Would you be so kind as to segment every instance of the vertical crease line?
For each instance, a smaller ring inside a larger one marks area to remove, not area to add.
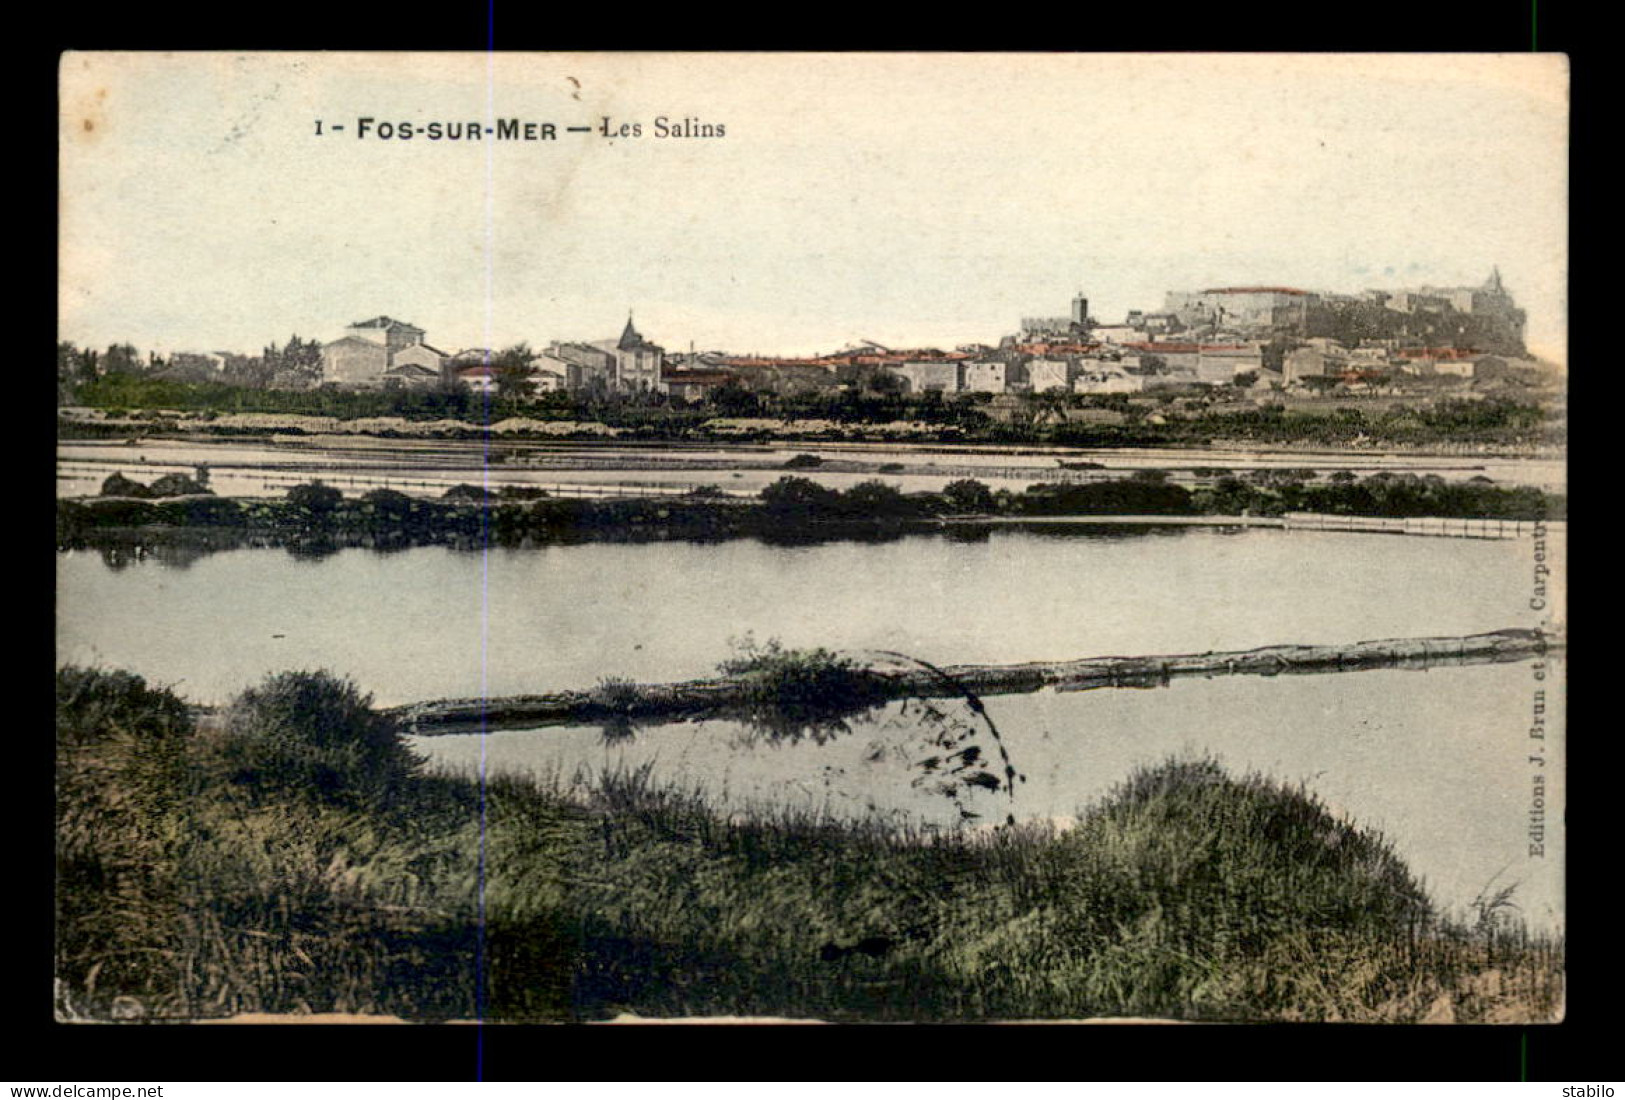
[[[482,702],[480,725],[479,816],[475,974],[476,1044],[476,1081],[484,1081],[484,1027],[486,1012],[488,959],[486,937],[486,916],[488,813],[488,748],[490,604],[489,600],[491,448],[490,444],[492,361],[491,349],[494,323],[494,134],[488,134],[485,144],[486,160],[485,214],[485,304],[483,355],[486,377],[481,399],[483,448],[482,487],[487,497],[481,501],[481,557],[480,695]],[[487,72],[486,121],[488,130],[494,130],[495,61],[494,50],[494,0],[487,0]]]

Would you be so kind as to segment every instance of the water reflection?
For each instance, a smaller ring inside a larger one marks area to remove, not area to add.
[[[98,547],[99,556],[107,568],[116,572],[121,571],[146,557],[146,547],[121,544],[105,544]]]
[[[289,557],[302,562],[318,562],[334,555],[344,548],[332,535],[325,533],[300,534],[287,540],[285,549]]]
[[[155,563],[170,569],[185,570],[221,548],[205,542],[185,541],[126,539],[101,544],[96,547],[96,554],[109,570],[121,571],[139,563]]]
[[[174,573],[138,538],[108,542],[106,554],[65,552],[57,560],[61,659],[105,661],[160,681],[185,681],[199,702],[224,701],[271,669],[325,666],[353,677],[386,705],[486,692],[512,696],[581,688],[607,676],[658,684],[714,675],[729,637],[752,629],[781,636],[787,645],[855,652],[890,649],[934,662],[1003,664],[1099,656],[1237,650],[1282,643],[1339,644],[1358,639],[1458,635],[1540,623],[1524,592],[1532,562],[1526,542],[1255,529],[1234,536],[1196,527],[1146,536],[1115,532],[1109,536],[1004,527],[973,543],[925,533],[870,547],[840,540],[786,548],[751,540],[584,543],[472,554],[441,547],[368,548],[297,561],[265,538],[197,532],[207,556],[191,564],[183,599],[173,590]],[[286,631],[277,647],[216,646],[222,606],[243,626],[242,638]],[[246,547],[236,555],[206,552],[226,545]]]
[[[630,717],[623,714],[615,714],[604,719],[600,729],[600,737],[605,746],[619,745],[631,742],[639,731],[639,726]]]
[[[798,652],[783,649],[775,639],[761,647],[748,638],[735,646],[740,655],[721,664],[720,672],[744,681],[748,702],[713,713],[707,720],[728,723],[730,747],[741,754],[805,744],[822,748],[842,738],[863,738],[867,744],[862,757],[866,765],[888,767],[899,773],[912,791],[951,804],[957,821],[966,822],[984,817],[986,796],[1000,794],[1013,801],[1016,784],[1027,781],[1014,765],[1004,739],[982,700],[959,680],[932,664],[894,652],[870,652],[858,660],[820,650]],[[643,731],[632,716],[640,700],[637,686],[622,680],[603,680],[593,694],[595,707],[603,712],[598,738],[606,748],[630,746]],[[931,687],[896,701],[894,677],[925,670]],[[653,737],[661,735],[661,722],[646,727]],[[1015,817],[1006,811],[1003,820],[1012,825]]]

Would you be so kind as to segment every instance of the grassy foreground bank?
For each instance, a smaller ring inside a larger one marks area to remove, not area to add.
[[[1211,760],[1176,760],[1136,773],[1065,831],[1042,825],[937,833],[779,813],[745,819],[723,815],[697,796],[660,788],[643,773],[610,776],[570,790],[503,779],[488,784],[425,774],[391,722],[351,685],[321,673],[275,675],[202,724],[175,695],[127,673],[67,668],[58,672],[58,1016],[147,1020],[264,1013],[369,1012],[421,1019],[583,1020],[629,1011],[647,1016],[745,1014],[848,1020],[1054,1018],[1125,1015],[1217,1020],[1548,1021],[1561,1015],[1563,941],[1527,932],[1491,901],[1471,928],[1441,918],[1384,839],[1331,816],[1310,794],[1256,777],[1232,778]]]

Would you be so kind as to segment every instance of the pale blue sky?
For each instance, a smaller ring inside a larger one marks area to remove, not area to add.
[[[252,351],[292,333],[332,340],[350,322],[385,313],[420,325],[438,348],[613,336],[633,308],[641,330],[666,346],[807,353],[865,338],[901,345],[994,341],[1030,314],[1060,314],[1082,288],[1102,321],[1161,304],[1164,290],[1267,282],[1331,291],[1481,283],[1495,264],[1530,316],[1529,343],[1551,357],[1565,357],[1567,63],[1552,55],[620,55],[68,54],[62,62],[62,337],[87,344]],[[355,120],[484,120],[488,114],[583,126],[606,116],[643,124],[637,141],[564,133],[552,144],[357,140]],[[722,139],[659,139],[651,132],[657,115],[725,125]],[[345,124],[346,133],[315,137],[315,120]]]

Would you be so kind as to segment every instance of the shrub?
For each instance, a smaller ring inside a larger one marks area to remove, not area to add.
[[[1180,486],[1142,480],[1124,479],[1083,484],[1040,484],[1031,486],[1012,502],[1021,514],[1181,514],[1191,511],[1191,493]]]
[[[820,467],[823,463],[823,459],[816,455],[800,453],[783,462],[783,467],[791,469]]]
[[[376,805],[417,774],[422,760],[405,745],[395,721],[371,709],[371,695],[363,695],[353,683],[324,671],[279,673],[237,696],[225,714],[221,751],[229,782],[268,793],[304,792],[322,801]]]
[[[180,752],[178,747],[191,733],[191,721],[183,702],[166,689],[150,689],[142,677],[123,671],[108,672],[68,665],[57,673],[57,732],[60,760],[72,760],[75,754],[87,751],[101,752],[114,745],[135,755],[150,758],[155,751]]]
[[[106,497],[127,497],[145,499],[149,498],[154,494],[147,486],[124,476],[121,472],[116,472],[104,480],[99,495]]]
[[[779,479],[761,490],[761,499],[769,511],[778,517],[804,519],[834,513],[840,501],[840,495],[837,491],[820,485],[807,478],[786,476]]]
[[[65,989],[92,998],[100,1009],[116,993],[155,997],[168,995],[173,974],[162,963],[179,926],[173,898],[178,885],[169,845],[194,789],[188,755],[194,725],[183,702],[167,690],[150,688],[139,675],[67,666],[56,675],[56,799],[57,977]]]
[[[319,479],[312,482],[292,487],[287,491],[287,500],[296,508],[314,518],[326,518],[334,512],[342,501],[342,492],[336,488],[323,484]]]
[[[868,480],[850,488],[842,494],[840,505],[843,512],[855,518],[896,519],[918,515],[920,509],[917,502],[908,498],[897,488],[878,480]]]
[[[491,500],[495,495],[484,487],[463,483],[446,490],[441,497],[447,501],[484,503]]]
[[[196,526],[233,526],[243,521],[243,511],[238,501],[228,498],[219,498],[210,494],[201,498],[175,502],[170,506],[180,509],[183,523]]]
[[[888,695],[880,678],[851,660],[821,647],[809,650],[787,649],[775,638],[760,646],[749,635],[735,646],[740,654],[717,665],[720,673],[743,681],[747,721],[770,735],[794,738],[810,733],[817,740],[846,730],[845,718],[884,702]]]
[[[962,513],[988,513],[996,510],[996,500],[990,488],[984,483],[974,479],[960,479],[950,483],[943,489],[943,495],[952,511]]]
[[[1270,488],[1284,488],[1298,485],[1317,476],[1313,470],[1299,469],[1266,469],[1253,470],[1246,475],[1246,480],[1254,485]]]
[[[363,503],[371,505],[380,512],[402,512],[409,511],[412,504],[412,498],[406,494],[399,491],[386,488],[380,488],[364,493],[360,499]]]
[[[1219,479],[1215,485],[1201,492],[1200,501],[1204,512],[1220,515],[1240,515],[1259,510],[1271,501],[1269,496],[1238,478],[1228,476]]]
[[[153,497],[165,497],[212,494],[211,490],[201,483],[183,474],[171,473],[160,477],[151,484],[149,491]]]
[[[570,499],[555,498],[540,500],[531,505],[529,511],[532,525],[543,530],[555,530],[573,527],[582,523],[592,510],[590,502],[582,499]]]
[[[591,705],[616,713],[629,713],[639,700],[641,691],[635,682],[622,677],[601,677],[590,693]]]
[[[419,503],[407,494],[394,490],[381,488],[364,493],[361,498],[362,513],[376,530],[407,526],[419,510]]]

